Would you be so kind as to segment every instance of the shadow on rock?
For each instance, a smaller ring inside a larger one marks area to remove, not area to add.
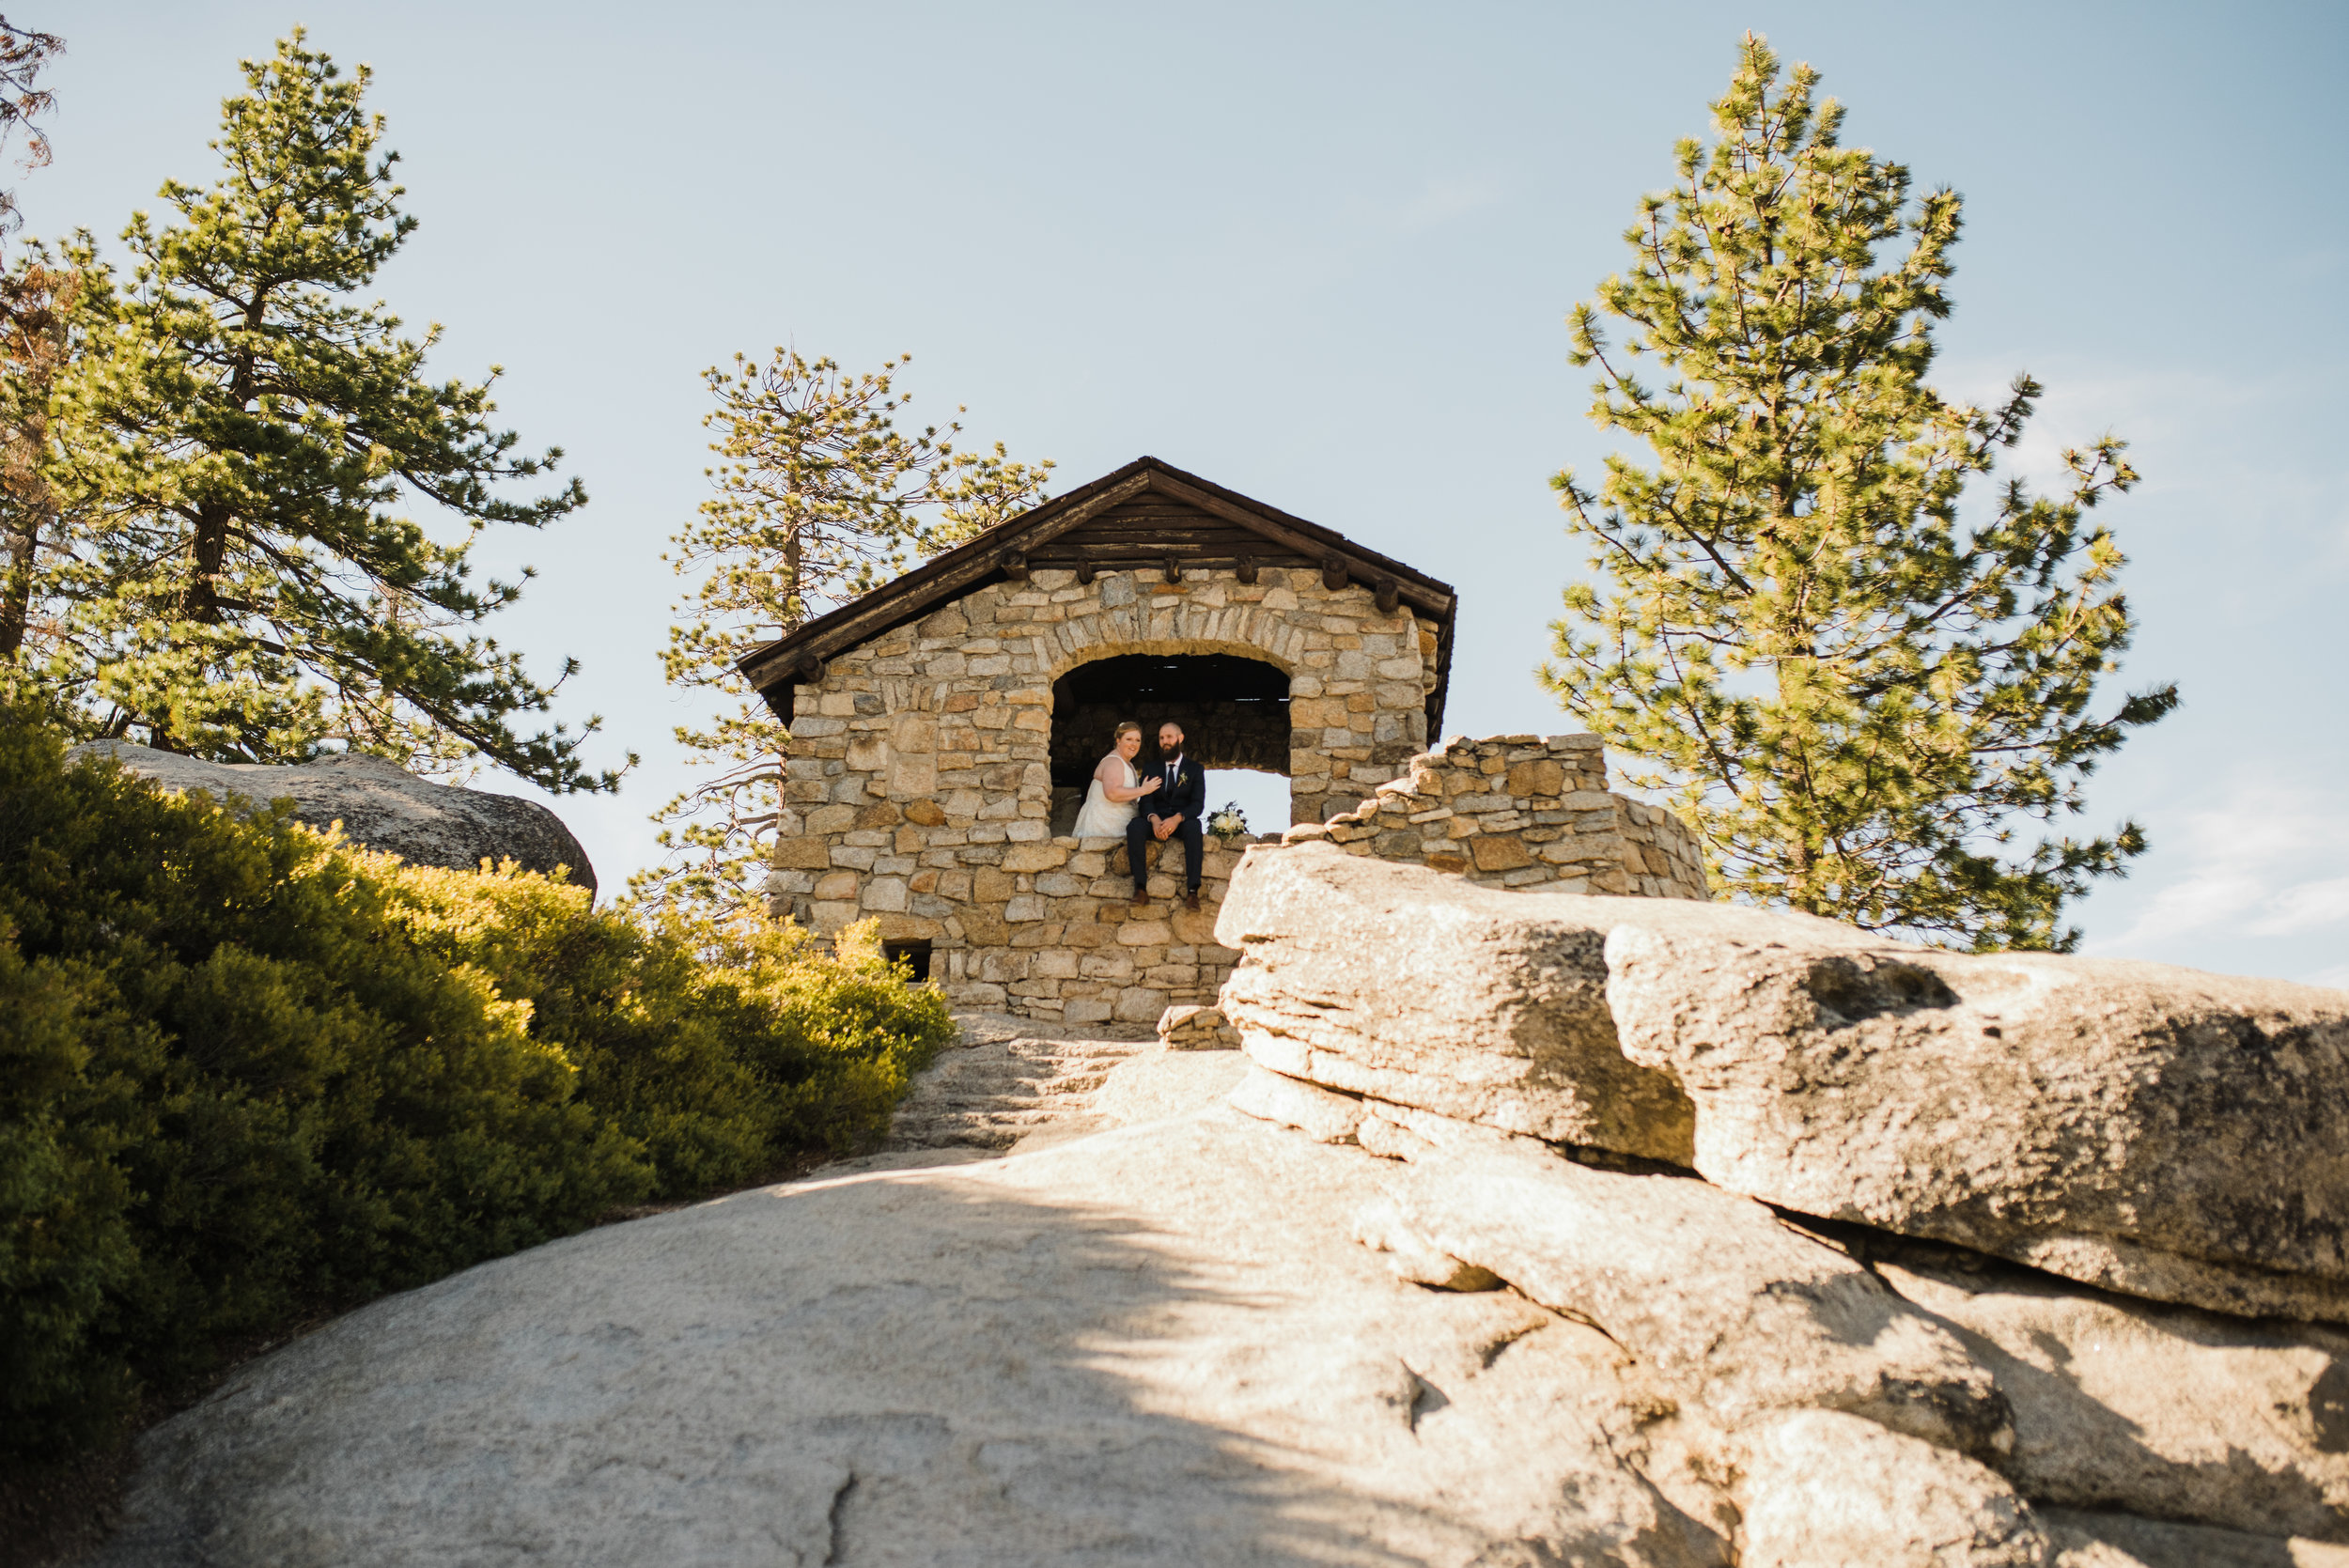
[[[2001,1466],[2033,1499],[2074,1509],[2122,1510],[2160,1519],[2338,1541],[2349,1538],[2349,1456],[2341,1452],[2340,1389],[2349,1374],[2349,1335],[2325,1326],[2242,1319],[2100,1292],[2022,1267],[1949,1249],[1879,1236],[1867,1241],[1876,1267],[1902,1296],[1937,1316],[1992,1374],[2015,1411],[2015,1449]]]
[[[1377,1160],[1302,1143],[1226,1113],[1132,1129],[1018,1159],[771,1188],[569,1239],[374,1305],[259,1363],[148,1439],[126,1529],[99,1560],[112,1567],[248,1563],[1177,1563],[1574,1561],[1697,1568],[1723,1555],[1615,1456],[1601,1416],[1617,1404],[1605,1342],[1510,1295],[1448,1296],[1397,1283],[1347,1233],[1342,1216],[1375,1189]]]

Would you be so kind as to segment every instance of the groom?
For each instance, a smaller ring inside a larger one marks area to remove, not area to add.
[[[1203,822],[1206,789],[1203,770],[1183,754],[1185,734],[1177,723],[1167,722],[1158,730],[1159,788],[1143,799],[1127,831],[1129,863],[1135,888],[1131,905],[1137,908],[1148,908],[1147,881],[1157,845],[1176,836],[1184,844],[1187,874],[1186,908],[1199,910],[1204,852]]]

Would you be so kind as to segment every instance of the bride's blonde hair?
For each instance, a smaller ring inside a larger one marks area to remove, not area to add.
[[[1142,727],[1139,722],[1129,720],[1117,724],[1113,731],[1113,742],[1130,731],[1138,737],[1142,735]]]

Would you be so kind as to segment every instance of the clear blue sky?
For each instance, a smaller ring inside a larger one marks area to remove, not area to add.
[[[560,802],[612,886],[651,851],[645,816],[682,778],[656,660],[675,584],[655,556],[704,494],[701,367],[786,340],[861,367],[910,349],[918,411],[969,404],[972,433],[1057,460],[1064,488],[1149,452],[1335,528],[1454,582],[1464,600],[1448,727],[1478,734],[1568,727],[1531,675],[1579,554],[1562,536],[1546,478],[1605,455],[1560,319],[1624,255],[1618,235],[1727,80],[1738,34],[1755,27],[1851,108],[1846,135],[1967,195],[1967,229],[1938,379],[1947,391],[1985,396],[2026,366],[2048,384],[2033,459],[2112,427],[2130,439],[2146,484],[2110,508],[2143,629],[2118,687],[2180,680],[2186,704],[2092,780],[2088,831],[2134,814],[2155,842],[2134,875],[2079,907],[2092,951],[2349,985],[2349,751],[2341,695],[2349,520],[2341,490],[2345,138],[2339,84],[2349,63],[2349,8],[2266,5],[1066,5],[144,4],[12,8],[13,20],[65,34],[54,165],[18,182],[31,233],[118,229],[166,176],[209,183],[218,101],[295,21],[341,62],[369,62],[421,227],[381,291],[410,320],[444,322],[443,371],[506,365],[500,403],[527,443],[564,445],[594,505],[552,534],[490,540],[484,564],[536,563],[539,580],[499,630],[550,672],[567,653],[584,662],[564,703],[646,758],[617,799]]]

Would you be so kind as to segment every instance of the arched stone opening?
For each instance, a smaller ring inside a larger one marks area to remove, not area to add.
[[[1053,832],[1070,830],[1095,767],[1111,747],[1115,724],[1130,718],[1143,726],[1145,767],[1154,756],[1158,727],[1170,720],[1183,726],[1187,754],[1208,769],[1252,769],[1287,778],[1291,771],[1290,675],[1263,659],[1224,653],[1115,653],[1072,666],[1053,681],[1050,742]]]

